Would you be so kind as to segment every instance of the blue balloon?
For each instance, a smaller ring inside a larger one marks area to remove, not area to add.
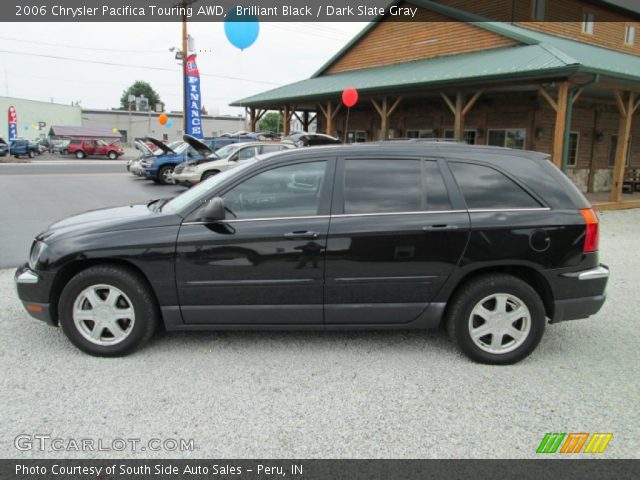
[[[252,45],[257,39],[259,32],[259,23],[258,18],[254,15],[238,15],[236,9],[234,8],[227,12],[224,28],[226,36],[231,44],[242,50]]]
[[[172,119],[168,119],[165,125],[168,129],[169,128],[173,125],[173,123]]]

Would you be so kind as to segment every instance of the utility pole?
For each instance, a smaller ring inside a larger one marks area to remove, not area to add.
[[[186,65],[188,53],[188,43],[187,20],[186,9],[189,4],[188,0],[185,0],[182,5],[184,9],[182,17],[182,68],[183,90],[183,133],[186,133],[186,129],[187,127],[186,123],[187,101],[187,88],[185,70],[186,72]]]

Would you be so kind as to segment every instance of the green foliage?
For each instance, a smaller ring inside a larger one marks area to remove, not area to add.
[[[154,110],[156,104],[161,102],[160,96],[151,86],[148,82],[138,80],[125,90],[124,90],[120,100],[120,108],[125,109],[129,109],[128,99],[129,95],[139,96],[144,95],[149,101],[149,107]]]
[[[284,122],[284,118],[282,114],[277,112],[267,112],[260,121],[258,125],[258,131],[269,131],[279,133],[282,131],[283,126]]]

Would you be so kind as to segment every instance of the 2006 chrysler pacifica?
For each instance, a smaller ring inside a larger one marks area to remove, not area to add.
[[[254,160],[212,178],[172,199],[89,212],[54,223],[33,242],[29,262],[15,272],[19,295],[30,315],[61,327],[72,343],[89,354],[108,356],[127,354],[149,339],[160,322],[168,330],[289,328],[333,329],[380,328],[436,328],[443,323],[463,352],[476,361],[498,364],[514,363],[530,354],[540,342],[546,323],[587,317],[597,312],[604,302],[609,270],[598,262],[598,218],[584,197],[544,154],[446,143],[410,141],[293,150]]]

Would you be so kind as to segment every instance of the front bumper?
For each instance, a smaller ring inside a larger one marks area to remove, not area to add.
[[[50,306],[47,300],[51,280],[46,276],[41,275],[33,271],[25,264],[16,270],[14,278],[18,292],[18,296],[22,302],[25,309],[31,316],[55,327],[56,323],[51,315]]]
[[[173,172],[172,177],[177,184],[182,185],[188,186],[192,186],[199,182],[199,178],[195,175],[191,173],[183,173],[185,172],[177,173]]]
[[[561,274],[562,281],[571,284],[573,292],[582,292],[583,296],[576,296],[575,298],[557,299],[554,302],[554,314],[552,320],[553,323],[569,320],[582,319],[595,314],[600,310],[606,299],[606,287],[610,273],[608,267],[604,265],[599,265],[589,269],[576,272],[569,272]]]

